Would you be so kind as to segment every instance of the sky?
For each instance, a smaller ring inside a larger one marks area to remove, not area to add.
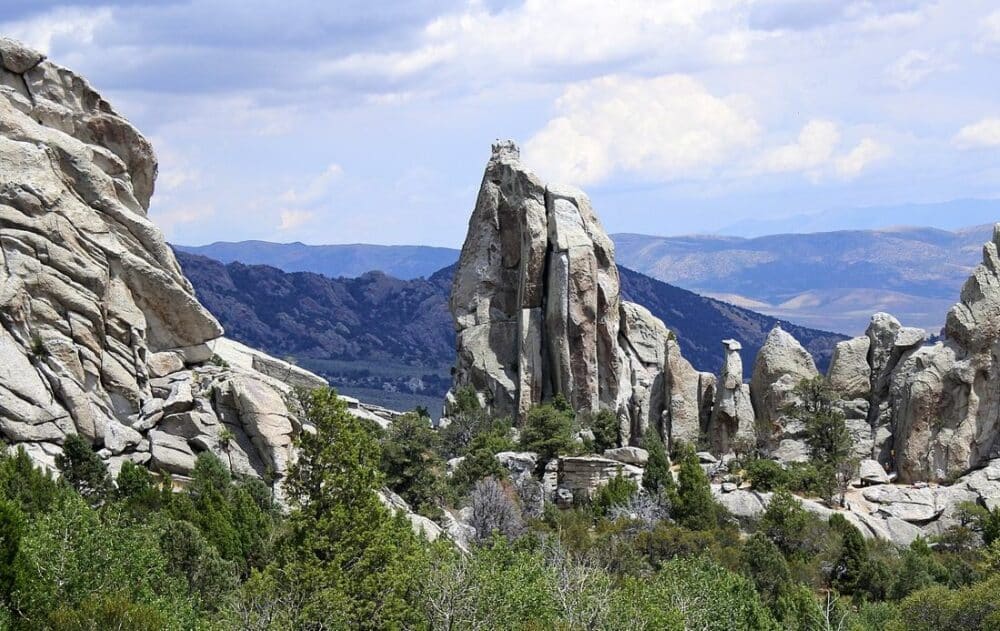
[[[807,213],[812,227],[840,226],[861,207],[898,224],[908,205],[1000,198],[1000,5],[997,1],[841,0],[525,0],[300,1],[215,0],[139,2],[4,0],[0,33],[22,40],[84,76],[154,143],[161,169],[150,213],[172,242],[191,245],[248,239],[289,242],[460,245],[493,141],[511,137],[521,146],[523,161],[546,180],[574,184],[588,191],[607,231],[665,235],[746,231],[782,220],[792,230]],[[964,206],[943,204],[941,228],[959,222]]]

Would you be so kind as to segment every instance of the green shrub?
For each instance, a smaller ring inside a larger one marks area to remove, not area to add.
[[[808,555],[816,549],[812,535],[815,534],[818,524],[818,518],[808,513],[796,498],[786,491],[781,490],[774,493],[768,506],[758,525],[758,530],[778,547],[786,556],[797,555]]]
[[[642,481],[643,487],[652,495],[663,499],[672,504],[677,501],[676,492],[676,485],[664,444],[655,430],[650,427],[643,440],[643,445],[649,454]]]
[[[778,462],[766,459],[756,459],[749,462],[745,469],[745,475],[756,491],[766,492],[780,490],[789,488],[791,476]]]
[[[602,453],[606,450],[618,447],[620,443],[620,425],[616,416],[610,410],[602,409],[595,413],[583,415],[582,425],[583,429],[589,429],[595,434],[591,445],[585,444],[586,450],[595,453]]]
[[[55,463],[62,474],[62,478],[68,483],[83,497],[93,505],[100,504],[111,490],[111,481],[105,464],[93,450],[89,442],[76,434],[71,434],[65,438],[62,452],[55,457]]]
[[[538,453],[540,462],[543,463],[557,456],[574,452],[575,446],[573,434],[574,414],[560,394],[552,403],[540,405],[529,410],[521,430],[520,449]]]
[[[633,481],[625,477],[619,469],[618,474],[610,479],[607,484],[600,487],[595,494],[593,502],[593,509],[597,515],[607,515],[611,508],[617,506],[625,506],[638,491],[638,485]]]

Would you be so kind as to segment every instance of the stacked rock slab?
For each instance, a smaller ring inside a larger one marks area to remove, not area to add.
[[[38,463],[51,468],[67,434],[79,434],[91,442],[114,470],[127,459],[173,474],[189,474],[199,451],[213,451],[237,473],[263,476],[270,471],[280,476],[292,458],[292,439],[301,430],[289,384],[315,387],[326,383],[314,375],[221,338],[221,326],[199,303],[158,228],[146,217],[158,167],[150,143],[82,78],[13,41],[0,38],[0,431],[7,443],[23,447]]]
[[[672,397],[668,381],[683,395],[677,403],[688,424],[699,415],[690,409],[697,402],[698,384],[685,381],[698,373],[679,369],[673,380],[667,378],[667,364],[681,366],[679,358],[669,359],[667,327],[642,307],[622,302],[613,244],[601,226],[586,195],[570,186],[546,185],[520,163],[518,148],[509,141],[496,144],[487,166],[453,283],[450,305],[457,332],[456,387],[473,386],[492,413],[521,419],[531,407],[562,393],[579,414],[607,410],[616,415],[622,426],[623,442],[637,442],[650,425],[667,435]]]

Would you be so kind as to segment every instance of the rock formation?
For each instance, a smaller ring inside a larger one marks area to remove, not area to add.
[[[892,409],[893,442],[896,470],[903,481],[926,479],[943,480],[957,476],[1000,454],[1000,297],[1000,224],[997,224],[992,241],[983,247],[983,260],[963,286],[959,302],[949,311],[945,329],[945,340],[934,345],[915,348],[901,355],[890,378],[888,398]]]
[[[302,429],[291,386],[317,387],[326,382],[312,374],[221,337],[223,329],[198,301],[158,228],[146,217],[158,167],[150,143],[82,78],[13,41],[0,38],[0,432],[7,443],[22,447],[41,465],[51,467],[66,435],[77,433],[92,443],[114,472],[128,459],[177,476],[191,472],[198,452],[213,451],[238,474],[280,477],[293,456],[292,439]]]
[[[793,391],[802,380],[819,376],[812,357],[793,336],[776,326],[769,334],[755,361],[750,386],[750,395],[755,413],[758,442],[766,446],[775,457],[783,461],[802,461],[809,455],[804,440],[802,424],[788,417],[785,411],[798,400]]]
[[[726,357],[716,389],[714,405],[706,433],[713,452],[719,454],[729,453],[738,441],[751,445],[756,442],[756,427],[749,386],[743,382],[743,368],[740,353],[742,346],[737,340],[728,339],[723,341],[726,352]]]
[[[640,306],[622,301],[612,242],[602,228],[586,195],[574,188],[545,184],[520,163],[518,149],[510,141],[496,144],[486,170],[454,279],[450,304],[457,332],[456,387],[472,385],[494,413],[520,418],[533,406],[562,393],[579,413],[609,410],[620,418],[624,443],[636,443],[650,426],[670,437],[670,420],[675,410],[682,435],[692,436],[699,414],[694,408],[700,400],[697,374],[678,356],[676,344],[668,351],[670,333],[659,319]]]

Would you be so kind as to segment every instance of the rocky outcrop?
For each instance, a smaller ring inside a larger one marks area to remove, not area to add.
[[[731,452],[738,441],[752,445],[756,440],[755,421],[749,386],[743,382],[743,374],[742,359],[740,355],[741,345],[738,341],[730,339],[722,341],[726,351],[726,357],[716,389],[715,400],[707,432],[708,437],[714,453],[725,454]]]
[[[995,228],[993,240],[983,247],[983,259],[963,287],[959,302],[949,312],[943,342],[913,350],[900,359],[890,380],[889,397],[893,412],[893,444],[897,468],[901,480],[943,480],[957,476],[1000,454],[1000,306],[1000,224]]]
[[[667,350],[671,335],[662,322],[640,306],[622,301],[612,242],[602,228],[585,193],[560,185],[546,185],[520,163],[518,149],[509,141],[496,144],[488,164],[454,278],[450,304],[457,332],[456,387],[473,386],[493,413],[520,418],[533,406],[562,393],[578,413],[609,410],[621,420],[623,443],[637,443],[650,426],[669,438],[671,418],[678,418],[685,436],[690,435],[700,412],[692,409],[700,399],[696,372],[685,370],[676,350]]]
[[[302,428],[291,386],[315,387],[326,382],[312,374],[221,337],[223,329],[199,303],[158,228],[146,217],[158,167],[150,143],[82,78],[13,41],[0,38],[0,430],[6,443],[22,447],[41,465],[51,467],[65,436],[76,433],[93,443],[114,473],[125,460],[146,464],[156,470],[182,476],[190,472],[198,452],[213,451],[238,474],[280,477],[293,457],[292,440]]]
[[[707,428],[715,398],[716,380],[715,374],[697,371],[684,357],[676,340],[669,337],[666,349],[665,384],[667,397],[666,408],[668,434],[665,438],[671,446],[679,441],[696,446],[702,433]]]
[[[799,401],[793,391],[801,381],[817,377],[819,373],[811,356],[792,335],[776,326],[770,333],[756,358],[750,384],[750,393],[756,420],[759,442],[771,448],[776,448],[784,460],[801,460],[800,454],[806,453],[801,424],[788,417],[787,409]]]
[[[941,486],[934,484],[901,485],[885,483],[887,479],[876,463],[868,462],[869,471],[878,479],[862,480],[866,487],[849,489],[845,496],[845,507],[833,509],[817,501],[805,498],[797,498],[804,509],[827,521],[833,514],[840,514],[857,528],[866,538],[886,540],[904,548],[918,537],[928,538],[942,534],[951,527],[961,525],[961,505],[965,503],[979,504],[992,508],[1000,504],[1000,461],[988,462],[986,467],[958,479],[951,485]],[[720,483],[712,486],[714,498],[735,517],[745,524],[753,523],[762,516],[774,494],[744,488],[728,491]]]

